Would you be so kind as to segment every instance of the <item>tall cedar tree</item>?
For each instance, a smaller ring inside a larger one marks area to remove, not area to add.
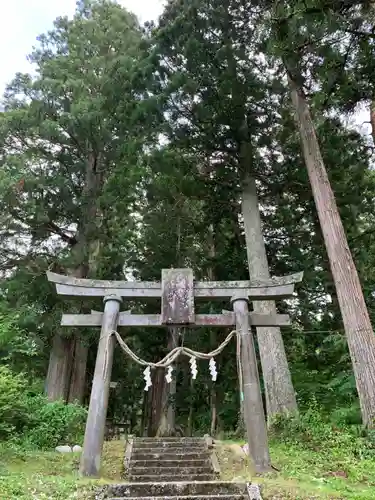
[[[8,267],[17,263],[13,241],[15,233],[24,245],[19,251],[21,255],[43,253],[49,258],[51,267],[77,277],[86,277],[97,273],[101,260],[108,258],[108,249],[104,244],[106,240],[116,239],[115,228],[113,201],[121,196],[122,218],[128,221],[135,189],[134,158],[138,145],[134,133],[138,128],[130,126],[138,115],[138,101],[141,91],[136,85],[133,70],[141,55],[141,33],[135,18],[117,4],[106,0],[90,1],[79,1],[74,19],[57,18],[52,31],[39,37],[39,43],[29,58],[37,70],[35,77],[19,74],[6,90],[0,125],[2,173],[3,178],[1,202],[3,243],[8,250],[3,263]],[[57,332],[53,339],[46,389],[50,399],[82,400],[84,394],[88,346],[78,333],[64,338]],[[117,97],[121,87],[121,98]]]
[[[328,39],[336,29],[337,21],[324,32],[319,22],[322,16],[341,17],[353,10],[358,11],[357,6],[334,2],[315,9],[302,7],[299,2],[278,2],[274,4],[273,19],[273,30],[287,75],[298,129],[301,137],[302,148],[327,252],[342,316],[352,362],[361,407],[363,424],[367,426],[375,426],[375,337],[355,264],[353,260],[335,198],[323,160],[305,89],[305,77],[309,70],[309,64],[311,45],[306,43],[306,16],[308,16],[309,25],[318,27],[320,37]]]
[[[182,0],[170,4],[161,20],[160,27],[155,33],[155,56],[159,62],[157,70],[161,77],[160,86],[167,102],[167,134],[171,141],[200,159],[200,171],[218,185],[223,184],[225,190],[232,190],[233,209],[237,217],[239,199],[243,198],[242,209],[248,256],[250,279],[269,279],[269,272],[259,211],[254,212],[251,207],[259,205],[256,190],[248,186],[255,186],[255,178],[262,178],[264,163],[260,154],[259,142],[269,135],[274,117],[272,113],[273,107],[268,92],[268,85],[261,72],[263,64],[254,57],[251,51],[253,35],[252,24],[256,24],[258,13],[244,11],[243,2],[230,0],[203,2]],[[280,329],[276,328],[257,328],[257,334],[265,388],[268,417],[296,409],[296,400]],[[266,302],[255,302],[254,310],[264,313],[275,313],[275,304]]]

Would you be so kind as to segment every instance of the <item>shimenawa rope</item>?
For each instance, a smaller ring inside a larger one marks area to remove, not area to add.
[[[241,359],[241,334],[235,330],[231,331],[223,342],[214,350],[208,353],[202,353],[183,346],[177,347],[171,351],[161,360],[155,363],[146,361],[142,359],[132,351],[117,331],[114,330],[109,333],[108,342],[109,342],[112,335],[114,335],[123,351],[134,361],[139,365],[154,368],[166,368],[173,364],[178,357],[183,354],[191,358],[194,357],[198,359],[208,360],[215,357],[222,352],[235,335],[237,342],[236,354],[237,362],[237,368],[239,380],[239,386],[241,401],[243,401],[243,383]],[[106,373],[106,362],[104,368],[104,373]]]

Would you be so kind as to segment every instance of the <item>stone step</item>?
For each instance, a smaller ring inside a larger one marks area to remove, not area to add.
[[[105,491],[104,496],[100,496],[100,500],[112,498],[130,498],[155,497],[196,496],[225,495],[229,496],[238,495],[245,495],[247,491],[246,487],[246,483],[229,482],[219,481],[199,481],[195,482],[189,481],[183,482],[156,482],[152,484],[148,484],[144,482],[134,483],[111,484],[105,487]]]
[[[174,473],[152,474],[147,475],[145,474],[134,474],[130,473],[128,476],[130,482],[143,482],[148,483],[165,482],[176,481],[180,482],[193,481],[211,481],[215,479],[214,473],[208,474],[202,474],[198,473],[194,474],[188,474],[180,473],[178,474]]]
[[[179,461],[190,460],[204,460],[209,459],[210,455],[209,451],[201,452],[180,452],[176,453],[168,451],[164,452],[160,451],[150,451],[146,450],[134,451],[134,449],[131,456],[131,460],[157,460],[161,458],[165,460],[175,460]]]
[[[146,447],[139,447],[133,446],[132,453],[139,453],[143,452],[152,453],[174,453],[178,454],[189,453],[207,453],[210,451],[206,448],[202,447],[201,448],[193,446],[185,446],[161,447],[154,446]]]
[[[178,449],[187,450],[191,449],[196,450],[206,450],[207,448],[205,444],[201,445],[197,443],[188,444],[184,443],[155,443],[151,442],[149,443],[133,443],[133,450],[148,449],[173,450]]]
[[[205,443],[205,439],[200,437],[184,437],[176,438],[172,437],[158,438],[147,437],[141,438],[136,438],[133,438],[133,442],[136,443],[151,443],[149,442],[156,443],[184,443],[188,444],[197,443]]]
[[[152,459],[148,458],[143,460],[135,460],[131,459],[130,466],[133,467],[155,467],[159,466],[168,467],[202,467],[211,466],[211,462],[209,458],[195,459],[182,459],[178,460],[172,459],[165,459],[162,454],[159,459]]]
[[[189,475],[210,474],[214,474],[214,472],[210,466],[200,467],[191,467],[187,466],[177,467],[166,467],[162,466],[154,467],[135,467],[130,464],[129,475],[145,476],[152,475],[173,476],[178,477],[182,475],[189,476]]]
[[[155,496],[149,497],[151,496],[143,497],[126,497],[129,500],[245,500],[245,495],[238,494],[232,494],[228,495],[199,495],[177,496]],[[125,497],[113,497],[107,500],[124,500]]]

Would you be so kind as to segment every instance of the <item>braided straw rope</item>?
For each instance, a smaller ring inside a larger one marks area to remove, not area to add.
[[[133,361],[142,366],[153,368],[166,368],[173,364],[180,355],[185,355],[191,358],[194,357],[198,359],[207,360],[213,358],[222,352],[235,335],[237,340],[236,359],[237,357],[237,366],[239,381],[239,386],[241,401],[243,400],[243,384],[241,360],[241,335],[235,330],[231,331],[223,342],[214,350],[208,353],[202,353],[183,346],[177,347],[171,351],[161,360],[155,363],[146,361],[142,359],[136,354],[135,354],[121,337],[117,331],[113,330],[110,334],[115,336],[121,348]]]

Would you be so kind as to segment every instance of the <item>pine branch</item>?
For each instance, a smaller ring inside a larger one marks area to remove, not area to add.
[[[52,233],[57,235],[61,237],[62,240],[66,242],[70,245],[73,246],[77,244],[78,242],[77,238],[74,236],[70,236],[64,232],[61,228],[51,221],[47,222],[44,227]]]

